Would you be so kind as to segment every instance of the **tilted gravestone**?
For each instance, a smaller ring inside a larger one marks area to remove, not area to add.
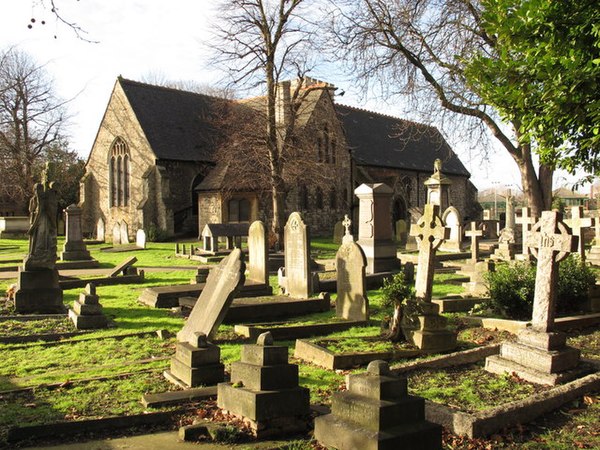
[[[89,260],[93,259],[90,254],[83,240],[81,220],[82,209],[75,205],[70,205],[64,210],[66,218],[66,237],[62,252],[61,253],[61,259],[66,261],[81,260]]]
[[[528,236],[528,245],[537,260],[534,300],[531,327],[519,333],[517,342],[503,342],[499,355],[486,358],[486,370],[496,373],[514,372],[526,380],[537,383],[555,385],[572,379],[578,376],[579,350],[566,346],[566,334],[554,330],[554,319],[556,306],[558,263],[577,249],[577,237],[571,235],[570,231],[562,221],[562,214],[552,211],[544,211],[539,222],[535,224]]]
[[[571,228],[573,235],[578,237],[578,244],[577,251],[582,261],[585,261],[585,229],[594,226],[594,218],[584,216],[583,206],[575,206],[571,208],[571,218],[563,221]]]
[[[245,279],[245,266],[241,249],[235,247],[230,254],[221,261],[219,265],[210,271],[204,287],[189,317],[181,331],[177,335],[176,355],[171,361],[170,371],[165,371],[165,376],[170,380],[185,387],[191,387],[203,384],[214,384],[223,380],[224,374],[224,366],[219,362],[220,354],[219,348],[209,342],[213,339],[229,308],[235,295],[243,286]]]
[[[304,223],[301,216],[298,212],[293,212],[289,217],[284,230],[285,252],[285,261],[286,293],[292,297],[301,298],[308,298],[311,293],[311,282],[309,250],[310,246],[309,236],[307,227]]]
[[[342,244],[336,255],[337,283],[336,316],[344,319],[357,321],[368,320],[369,316],[369,307],[366,289],[366,277],[365,273],[366,259],[360,246],[352,242]]]
[[[441,448],[442,440],[442,426],[425,421],[425,399],[408,394],[406,377],[398,377],[391,373],[388,363],[384,361],[373,361],[368,365],[366,373],[348,375],[348,390],[341,392],[335,392],[332,397],[331,413],[315,418],[314,437],[323,446],[339,449],[419,449],[424,450]]]
[[[416,301],[408,301],[403,308],[401,326],[404,334],[407,339],[425,352],[439,352],[453,349],[456,345],[456,334],[446,329],[447,318],[439,315],[439,306],[431,301],[431,296],[434,271],[435,254],[444,239],[448,237],[449,230],[445,228],[439,216],[439,206],[426,203],[423,216],[411,228],[411,235],[415,236],[419,247],[419,253],[415,285]]]
[[[63,293],[58,282],[58,272],[56,268],[57,250],[57,224],[58,194],[55,188],[55,183],[49,181],[50,164],[47,164],[43,174],[41,183],[36,183],[34,187],[34,194],[30,201],[29,208],[30,212],[29,243],[28,252],[19,271],[15,296],[15,309],[17,313],[64,313],[66,309],[63,303]]]
[[[268,264],[268,251],[267,232],[264,224],[260,221],[255,221],[250,226],[248,232],[248,242],[247,240],[249,257],[248,270],[249,272],[248,279],[256,282],[267,285],[269,284]]]

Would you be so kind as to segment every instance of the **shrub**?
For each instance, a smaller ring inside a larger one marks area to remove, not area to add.
[[[404,300],[408,300],[414,298],[415,294],[413,286],[408,280],[404,272],[402,271],[389,278],[384,279],[381,291],[384,307],[392,307],[396,305],[400,305]]]
[[[509,264],[496,264],[496,272],[489,272],[486,276],[490,294],[490,299],[481,306],[490,310],[491,312],[508,318],[520,320],[531,320],[533,305],[536,270],[535,264],[524,262],[517,262]],[[595,275],[588,265],[583,265],[577,255],[571,255],[559,264],[557,291],[557,297],[556,312],[563,313],[576,311],[581,308],[581,303],[587,299],[589,290],[595,283]]]

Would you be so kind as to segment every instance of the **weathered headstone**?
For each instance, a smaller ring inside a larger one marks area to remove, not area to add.
[[[522,245],[522,252],[519,256],[518,254],[516,259],[525,260],[530,260],[530,254],[528,250],[528,236],[532,225],[534,225],[537,221],[536,217],[531,215],[531,209],[528,207],[522,207],[522,212],[521,216],[516,218],[514,221],[522,227],[521,233]]]
[[[69,316],[77,329],[95,329],[107,327],[108,321],[102,310],[102,306],[99,302],[99,298],[96,292],[96,287],[94,283],[87,283],[85,290],[74,303],[73,308],[69,310]]]
[[[330,448],[353,450],[400,449],[439,449],[442,445],[442,426],[425,421],[425,406],[423,398],[409,395],[407,389],[407,378],[392,375],[388,363],[381,361],[372,361],[368,366],[367,373],[348,375],[348,390],[341,392],[335,392],[332,397],[331,413],[315,418],[314,436],[321,445]]]
[[[493,260],[487,260],[485,261],[474,262],[472,269],[468,273],[470,280],[469,282],[462,283],[462,286],[469,295],[478,296],[488,295],[489,291],[488,285],[485,276],[488,272],[495,272],[495,264]]]
[[[442,217],[442,221],[449,230],[449,234],[448,239],[444,240],[440,247],[440,250],[451,252],[462,252],[462,218],[459,211],[450,205],[444,212]]]
[[[136,233],[136,247],[140,249],[145,249],[146,247],[146,234],[144,230],[142,229],[138,229]]]
[[[64,210],[66,217],[66,237],[62,252],[61,253],[61,259],[66,261],[71,260],[91,260],[92,258],[83,240],[81,221],[82,209],[75,205],[70,205]]]
[[[47,164],[42,176],[42,182],[34,185],[34,194],[29,203],[30,216],[29,239],[29,249],[18,275],[17,288],[15,292],[15,309],[17,313],[63,313],[66,309],[63,303],[63,294],[58,282],[58,272],[55,266],[57,255],[57,222],[58,196],[54,182],[49,181],[50,164]]]
[[[573,206],[571,209],[571,218],[563,221],[571,228],[573,235],[578,237],[578,245],[577,250],[582,262],[585,261],[585,229],[594,226],[594,218],[588,217],[584,217],[584,211],[582,206]]]
[[[177,334],[178,342],[196,342],[195,333],[204,333],[209,340],[213,339],[228,310],[235,295],[243,285],[245,278],[245,266],[241,249],[235,248],[219,265],[211,270],[207,279],[206,284],[182,330]]]
[[[112,243],[113,245],[117,245],[121,244],[121,227],[119,223],[115,223],[112,230]]]
[[[250,226],[248,233],[248,246],[249,262],[248,264],[249,274],[248,278],[253,281],[267,285],[269,284],[268,263],[268,251],[267,232],[264,224],[260,221],[255,221]]]
[[[539,222],[535,224],[528,236],[528,244],[537,260],[537,269],[531,327],[519,333],[517,342],[506,342],[501,345],[500,355],[486,358],[486,370],[496,373],[515,372],[521,377],[532,382],[552,385],[573,379],[578,375],[577,366],[579,362],[579,350],[566,346],[566,334],[554,330],[554,321],[557,291],[558,263],[577,248],[577,237],[571,235],[569,229],[562,221],[562,214],[552,211],[544,211]]]
[[[309,389],[298,386],[298,365],[288,364],[288,347],[274,345],[271,333],[262,333],[254,345],[242,345],[241,361],[231,363],[231,373],[230,382],[217,384],[217,406],[227,412],[239,417],[249,426],[255,436],[260,439],[268,437],[289,435],[306,431],[310,418],[310,408]]]
[[[99,241],[105,241],[105,223],[103,219],[99,217],[96,227],[96,239]]]
[[[342,221],[337,221],[334,226],[333,239],[333,243],[339,245],[342,243],[342,239],[344,234],[344,227]]]
[[[470,245],[471,253],[471,263],[476,264],[478,260],[479,256],[479,240],[483,235],[483,231],[478,229],[476,221],[472,221],[470,229],[465,232],[466,236],[471,238],[471,247]]]
[[[393,240],[390,213],[390,207],[393,190],[383,182],[373,184],[363,184],[356,188],[354,192],[359,199],[358,243],[362,248],[367,259],[367,273],[369,274],[397,269],[400,265],[396,255],[396,246]]]
[[[128,224],[124,221],[122,221],[120,225],[120,243],[123,244],[129,244],[129,237]]]
[[[439,352],[453,349],[456,345],[456,334],[446,329],[446,318],[439,315],[439,306],[431,301],[431,293],[433,281],[435,253],[444,239],[448,237],[449,230],[445,228],[439,216],[439,205],[426,204],[423,216],[419,219],[418,223],[411,227],[411,235],[415,236],[419,246],[419,252],[415,286],[416,296],[416,301],[408,301],[403,308],[401,326],[405,337],[425,352]]]
[[[171,361],[170,370],[165,372],[165,376],[170,380],[185,387],[191,387],[203,384],[214,384],[224,380],[224,368],[220,360],[220,349],[209,342],[213,339],[229,308],[236,293],[240,290],[244,283],[245,266],[241,249],[236,248],[210,271],[204,287],[189,317],[181,331],[177,334],[176,355]]]
[[[368,320],[369,316],[369,308],[366,290],[366,278],[365,273],[366,259],[360,246],[355,243],[351,242],[342,244],[336,255],[337,283],[336,316],[342,318],[355,321]]]
[[[400,219],[396,221],[395,226],[395,233],[396,241],[401,245],[406,245],[408,229],[407,221],[403,219]]]
[[[596,266],[600,266],[600,213],[597,211],[595,211],[594,224],[594,232],[595,234],[593,244],[588,254],[586,260],[587,258],[588,263],[592,264]]]
[[[311,286],[310,262],[309,251],[310,246],[309,235],[307,227],[304,223],[301,216],[298,212],[293,212],[289,217],[284,230],[285,252],[285,263],[286,291],[291,297],[302,298],[309,298],[312,291]]]
[[[344,234],[342,240],[342,244],[351,243],[349,242],[354,242],[354,237],[351,233],[351,226],[352,222],[349,218],[348,215],[345,215],[342,224],[344,228]]]

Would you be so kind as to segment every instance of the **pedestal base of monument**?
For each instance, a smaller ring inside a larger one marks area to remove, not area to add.
[[[400,267],[400,260],[398,260],[396,246],[394,242],[390,240],[376,241],[374,243],[370,241],[362,241],[360,240],[356,243],[361,246],[367,260],[366,273],[370,274],[398,270]]]
[[[74,324],[77,329],[93,329],[106,328],[108,325],[108,320],[106,316],[102,313],[89,315],[79,314],[73,309],[69,309],[68,314],[69,318],[73,321]]]
[[[457,337],[456,333],[447,329],[447,319],[443,316],[439,316],[439,305],[428,302],[408,302],[404,309],[401,324],[405,337],[422,351],[426,353],[433,353],[449,351],[456,348],[456,341]]]
[[[514,259],[516,251],[516,244],[512,243],[498,243],[498,247],[490,257],[491,259],[496,260],[510,260]]]
[[[196,347],[186,342],[179,342],[176,346],[176,353],[175,357],[171,359],[170,370],[164,372],[164,376],[170,381],[182,387],[187,388],[201,386],[215,385],[224,381],[224,366],[220,361],[220,351],[219,347],[213,344],[209,344],[205,347]]]
[[[239,417],[250,427],[254,435],[260,439],[268,437],[281,436],[305,432],[308,428],[310,416],[309,395],[309,389],[302,387],[274,390],[252,390],[241,386],[236,388],[233,383],[219,383],[217,394],[218,406],[226,412]]]
[[[500,354],[486,358],[485,370],[494,373],[515,373],[520,377],[530,382],[549,385],[561,384],[573,380],[583,374],[583,369],[578,369],[580,358],[580,350],[566,346],[566,334],[559,332],[537,332],[533,330],[525,330],[519,333],[517,342],[506,342],[501,345]]]
[[[15,294],[15,311],[20,314],[29,313],[39,313],[44,314],[65,313],[67,310],[63,302],[63,293],[59,285],[58,271],[55,269],[44,269],[32,271],[26,271],[19,268],[17,287]]]
[[[65,242],[63,250],[60,254],[60,259],[63,261],[82,260],[80,261],[93,259],[88,251],[85,243],[81,242]]]

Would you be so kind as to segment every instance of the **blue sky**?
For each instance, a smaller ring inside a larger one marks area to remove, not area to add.
[[[2,0],[2,13],[0,17],[0,47],[16,46],[32,55],[38,63],[43,64],[54,79],[58,95],[65,99],[72,99],[68,106],[72,116],[69,130],[72,147],[84,157],[88,155],[117,75],[139,81],[152,72],[170,80],[195,80],[213,85],[223,77],[211,64],[202,44],[210,38],[210,24],[215,16],[214,3],[204,0],[54,0],[63,16],[81,26],[87,33],[86,37],[98,43],[91,43],[78,39],[71,29],[57,22],[49,11],[41,5],[45,0]],[[516,165],[504,150],[498,150],[489,162],[482,161],[475,151],[466,146],[454,148],[467,168],[472,174],[472,180],[480,190],[496,185],[519,186],[520,180]],[[353,90],[351,81],[337,76],[337,71],[311,75],[335,84],[347,93],[338,101],[351,105],[400,116],[397,99],[389,104],[377,99],[363,99]],[[33,16],[36,20],[31,29],[27,27]],[[559,176],[555,181],[555,186],[563,184]]]

